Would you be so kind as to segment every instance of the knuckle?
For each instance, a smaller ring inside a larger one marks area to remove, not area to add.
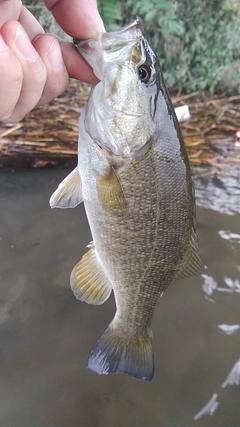
[[[6,122],[10,121],[16,105],[18,101],[21,91],[23,79],[23,73],[20,64],[17,64],[16,66],[8,70],[8,73],[0,73],[0,90],[1,94],[0,113],[0,121]]]
[[[46,84],[47,78],[47,70],[44,64],[42,62],[41,68],[38,73],[38,81],[40,86],[44,86]]]
[[[9,85],[11,85],[13,87],[21,87],[23,80],[23,70],[19,62],[17,62],[14,68],[13,66],[9,72],[8,81],[9,79]]]
[[[45,66],[40,59],[34,65],[32,68],[32,74],[25,78],[28,78],[34,82],[35,88],[38,91],[43,89],[46,83],[47,77],[47,71]]]
[[[40,100],[39,101],[38,105],[44,105],[49,102],[51,101],[65,91],[69,83],[69,78],[68,74],[63,72],[60,76],[58,75],[53,74],[49,75],[48,76],[42,95]]]

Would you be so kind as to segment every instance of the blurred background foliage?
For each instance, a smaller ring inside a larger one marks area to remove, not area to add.
[[[108,31],[112,31],[128,23],[138,15],[144,23],[144,33],[151,45],[158,55],[162,66],[165,79],[168,86],[178,91],[183,90],[190,92],[198,90],[208,90],[213,93],[224,88],[228,85],[240,93],[240,0],[153,0],[149,1],[143,0],[98,0],[99,10]],[[54,32],[62,35],[52,18],[42,4],[41,0],[25,0],[24,2],[40,21],[46,31]]]

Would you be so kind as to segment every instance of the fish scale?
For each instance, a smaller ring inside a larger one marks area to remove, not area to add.
[[[173,281],[191,274],[197,274],[203,267],[197,251],[194,192],[188,159],[180,128],[166,88],[164,84],[159,62],[142,34],[140,21],[136,20],[128,26],[113,33],[102,33],[95,39],[75,43],[79,51],[90,64],[100,81],[92,90],[87,104],[81,115],[79,129],[78,166],[59,186],[49,201],[52,207],[74,207],[83,200],[93,239],[88,251],[74,268],[71,274],[71,286],[76,298],[95,305],[104,303],[113,291],[116,304],[116,315],[93,348],[87,362],[89,369],[100,374],[125,373],[137,379],[151,381],[154,371],[153,338],[151,323],[155,307],[159,297]]]
[[[183,186],[183,195],[179,195],[179,186],[176,190],[175,175],[175,163],[161,161],[160,165],[154,153],[154,148],[153,144],[144,156],[133,161],[128,167],[121,170],[118,174],[119,179],[123,187],[123,193],[127,203],[127,207],[120,220],[108,209],[102,209],[100,204],[97,211],[92,188],[93,201],[86,201],[85,206],[96,249],[107,271],[113,287],[118,312],[121,312],[121,327],[125,330],[130,330],[138,334],[147,329],[150,325],[154,307],[159,296],[171,282],[175,274],[177,262],[185,248],[186,242],[186,233],[190,235],[191,231],[182,220],[182,215],[186,216],[184,207],[183,214],[176,204],[176,200],[182,197],[186,200],[187,184]],[[163,181],[156,174],[156,169],[163,177],[170,176],[170,180],[165,181],[164,187],[158,189],[157,183]],[[189,221],[191,221],[192,209],[189,205]],[[166,198],[167,193],[171,194],[171,198]],[[145,197],[143,201],[143,185]],[[151,267],[151,258],[153,254],[153,259]],[[170,215],[165,215],[167,210]],[[139,263],[135,262],[139,257]],[[150,185],[154,181],[154,186]],[[170,225],[173,224],[172,231]],[[170,173],[167,169],[171,168]],[[175,241],[176,245],[171,244]]]

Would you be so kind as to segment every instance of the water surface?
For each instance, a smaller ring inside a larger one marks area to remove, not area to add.
[[[99,376],[87,370],[86,361],[91,348],[113,317],[115,310],[113,297],[102,306],[94,307],[76,300],[69,287],[69,276],[72,268],[78,262],[91,238],[83,206],[70,210],[50,210],[48,199],[62,178],[68,174],[68,169],[18,170],[1,170],[0,247],[0,426],[7,427],[203,427],[240,427],[240,421],[240,255],[240,210],[239,181],[230,179],[208,178],[196,180],[197,213],[200,253],[206,268],[202,276],[188,278],[172,284],[158,303],[154,316],[153,327],[155,343],[155,376],[150,384],[134,380],[124,375]]]

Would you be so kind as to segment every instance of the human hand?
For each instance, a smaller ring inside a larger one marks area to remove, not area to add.
[[[9,122],[15,122],[20,120],[37,105],[44,105],[52,100],[66,89],[70,76],[89,83],[95,83],[97,80],[93,73],[91,68],[79,54],[72,43],[63,42],[53,35],[46,34],[38,22],[33,16],[22,4],[20,0],[0,0],[0,121]],[[51,11],[61,27],[72,37],[85,39],[91,37],[104,30],[103,24],[97,10],[96,0],[44,0],[45,4]]]

